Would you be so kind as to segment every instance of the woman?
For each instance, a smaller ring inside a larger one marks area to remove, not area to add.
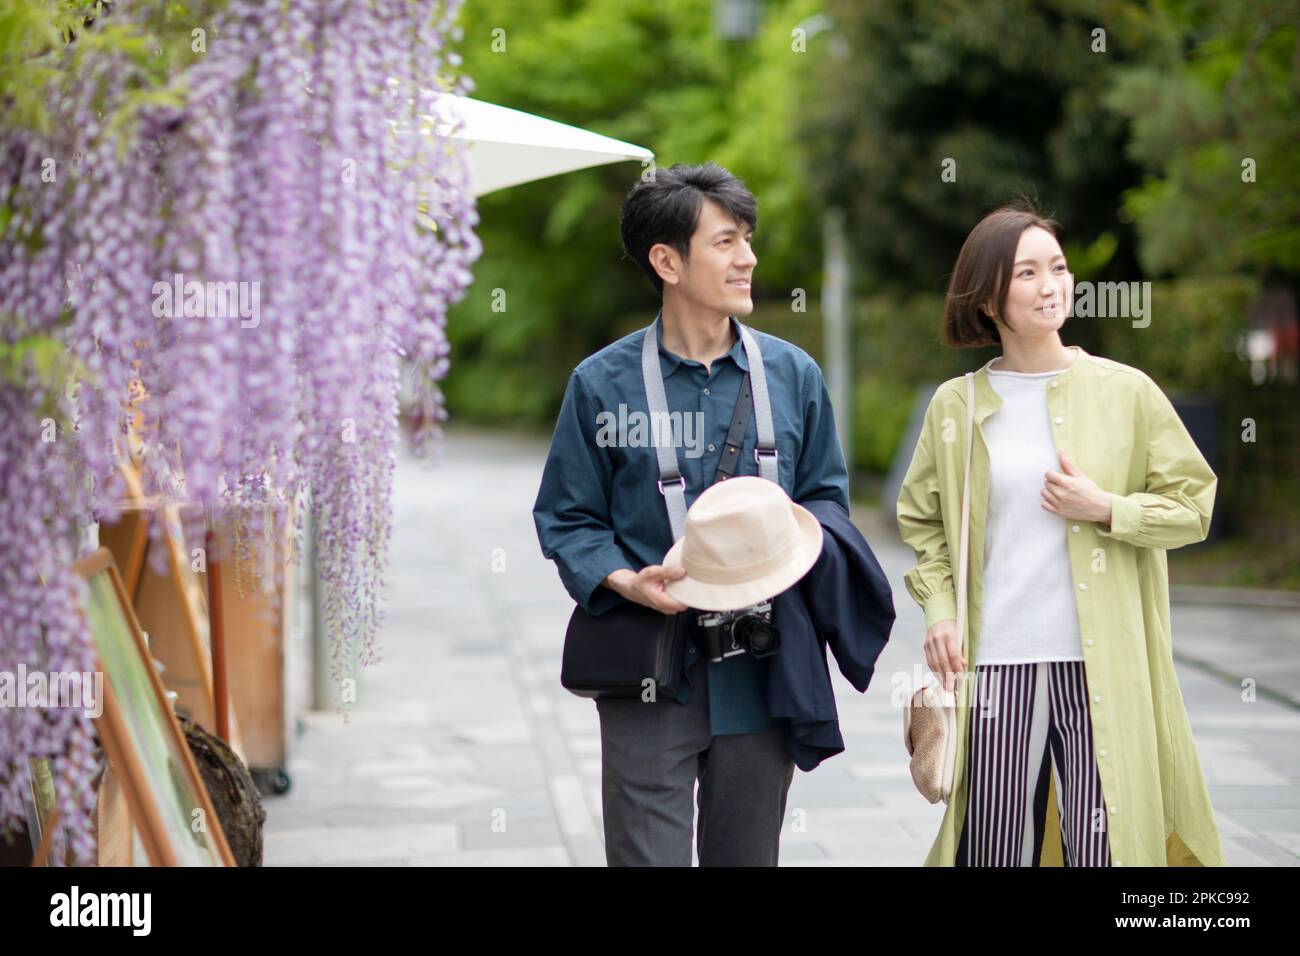
[[[967,393],[965,376],[943,384],[933,397],[897,504],[898,526],[919,561],[905,576],[907,590],[926,612],[926,662],[958,697],[955,788],[926,865],[1222,865],[1218,834],[1172,662],[1165,551],[1206,538],[1217,482],[1165,395],[1142,371],[1062,345],[1059,333],[1072,300],[1073,283],[1052,222],[1022,208],[1004,207],[983,218],[960,251],[947,296],[943,335],[950,348],[1000,346],[1002,354],[974,373],[967,633],[956,634],[955,567],[960,532]]]

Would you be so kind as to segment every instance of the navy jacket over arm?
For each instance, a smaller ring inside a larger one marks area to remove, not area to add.
[[[828,644],[841,672],[858,691],[866,692],[878,657],[888,639],[895,617],[890,584],[869,546],[841,504],[827,499],[801,502],[818,519],[823,529],[823,552],[815,565],[798,584],[779,595],[773,602],[773,621],[781,633],[781,647],[772,660],[767,691],[770,715],[787,718],[795,763],[802,770],[811,771],[823,760],[845,750],[839,726],[826,651]]]

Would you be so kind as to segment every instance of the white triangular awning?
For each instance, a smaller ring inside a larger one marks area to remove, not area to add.
[[[469,98],[445,94],[434,94],[432,114],[421,115],[423,134],[430,135],[435,131],[466,144],[471,177],[475,196],[536,180],[591,167],[624,161],[650,162],[654,154],[648,149],[521,111]]]

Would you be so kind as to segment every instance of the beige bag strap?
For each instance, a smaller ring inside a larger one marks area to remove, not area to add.
[[[967,387],[967,420],[965,434],[965,451],[962,507],[958,564],[958,578],[956,587],[957,615],[957,632],[965,650],[965,629],[967,605],[967,587],[970,515],[970,478],[974,421],[974,373],[968,371],[966,375]]]

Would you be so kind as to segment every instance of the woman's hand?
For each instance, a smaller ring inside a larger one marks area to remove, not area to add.
[[[1109,526],[1111,519],[1111,497],[1104,492],[1087,476],[1080,471],[1064,452],[1060,450],[1059,455],[1063,473],[1050,470],[1045,473],[1045,482],[1042,492],[1042,508],[1067,519],[1094,521]]]
[[[957,632],[956,621],[950,619],[936,622],[928,629],[924,649],[927,663],[935,674],[943,683],[945,690],[953,691],[956,674],[965,673],[967,662],[962,653],[962,641]]]

